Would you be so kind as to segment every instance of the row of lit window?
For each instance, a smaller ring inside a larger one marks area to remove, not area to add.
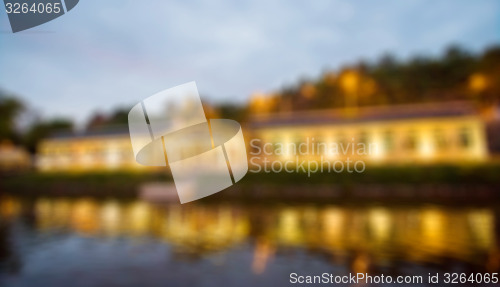
[[[454,136],[450,136],[442,129],[435,129],[431,134],[431,141],[434,147],[439,150],[446,150],[453,146],[456,146],[465,149],[472,147],[474,143],[473,140],[472,132],[469,128],[465,128],[458,129]],[[415,131],[411,130],[403,134],[387,130],[381,134],[381,144],[385,150],[394,150],[398,146],[405,150],[416,150],[421,142],[423,137]],[[338,134],[333,141],[334,143],[346,145],[350,143],[356,144],[361,143],[368,145],[375,142],[370,141],[369,132],[362,131],[357,136],[348,137],[342,133]],[[309,137],[309,144],[313,144],[326,143],[322,136]],[[296,146],[306,142],[307,142],[307,138],[296,136],[292,138]],[[279,137],[275,137],[273,142],[274,144],[283,143]]]

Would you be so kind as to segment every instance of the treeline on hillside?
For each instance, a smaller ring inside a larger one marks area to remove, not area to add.
[[[38,145],[42,139],[61,134],[69,134],[75,132],[75,125],[72,119],[66,118],[61,118],[43,119],[37,115],[37,112],[30,109],[28,105],[16,96],[0,90],[0,145],[5,144],[21,145],[34,154]],[[96,112],[91,115],[87,121],[83,129],[87,131],[106,130],[128,125],[128,113],[132,107],[123,106],[116,108],[109,112]],[[246,108],[242,106],[230,104],[210,105],[204,103],[204,108],[207,118],[218,118],[223,117],[243,121],[246,114]]]
[[[270,95],[254,95],[250,101],[251,112],[273,112],[285,110],[302,110],[374,105],[432,102],[459,100],[467,100],[474,101],[484,106],[498,103],[500,96],[500,46],[494,46],[477,55],[457,46],[451,46],[438,57],[417,56],[402,62],[390,54],[383,55],[378,61],[371,63],[362,61],[353,65],[346,66],[337,71],[328,71],[324,73],[317,79],[302,80],[295,84],[286,87]]]
[[[41,120],[34,111],[30,110],[25,103],[15,96],[0,90],[0,144],[10,144],[21,145],[31,152],[35,152],[38,144],[40,140],[47,137],[55,132],[66,131],[71,131],[73,128],[73,123],[70,119],[57,118],[46,120]]]
[[[327,71],[317,79],[301,80],[270,95],[253,95],[248,105],[237,105],[225,103],[210,105],[204,101],[204,108],[208,118],[228,118],[242,122],[251,114],[266,112],[286,111],[373,105],[429,102],[459,100],[471,100],[486,106],[498,104],[500,97],[500,46],[491,47],[479,54],[474,54],[453,45],[438,57],[417,56],[405,61],[401,61],[390,55],[384,55],[375,63],[362,62],[346,66],[336,71]],[[72,131],[74,127],[73,120],[57,118],[47,120],[39,119],[36,115],[26,116],[26,114],[33,113],[18,97],[0,90],[0,143],[7,141],[24,146],[32,152],[36,152],[36,147],[40,140],[56,133]],[[108,113],[97,112],[90,117],[85,126],[87,130],[98,129],[116,125],[127,125],[129,108],[121,106]],[[31,118],[23,129],[19,127],[19,122],[26,122],[26,118]]]

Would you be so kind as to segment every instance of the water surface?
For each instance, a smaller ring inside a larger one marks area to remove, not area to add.
[[[29,200],[3,196],[0,200],[0,286],[273,286],[288,285],[291,272],[307,275],[316,275],[326,272],[342,275],[352,272],[368,272],[372,274],[413,275],[440,272],[498,272],[500,241],[499,213],[497,207],[446,207],[429,205],[409,206],[394,206],[374,205],[354,206],[306,204],[298,205],[270,204],[263,205],[215,204],[157,205],[141,201],[51,198]]]

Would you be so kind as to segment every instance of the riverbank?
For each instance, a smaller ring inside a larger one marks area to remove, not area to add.
[[[500,202],[500,164],[462,165],[462,166],[443,165],[437,166],[388,166],[368,167],[364,173],[315,173],[310,176],[306,173],[249,173],[237,184],[207,199],[207,201],[216,200],[276,200],[299,201],[307,200],[320,201],[326,200],[347,201],[365,200],[370,201],[413,201],[438,202],[455,201],[459,202],[484,201]],[[150,182],[172,182],[171,176],[166,172],[144,173],[121,172],[81,173],[77,174],[63,173],[44,174],[35,172],[18,174],[3,175],[0,180],[0,192],[22,196],[76,196],[130,198],[136,198],[140,187]]]
[[[104,172],[82,173],[49,173],[28,172],[6,175],[0,177],[0,193],[13,194],[21,196],[65,196],[69,197],[76,196],[84,196],[95,197],[136,198],[138,189],[144,182],[159,181],[172,181],[171,176],[165,173],[145,173],[123,172]]]

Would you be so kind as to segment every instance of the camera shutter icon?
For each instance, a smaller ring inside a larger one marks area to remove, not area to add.
[[[239,181],[248,171],[247,155],[241,126],[238,122],[226,119],[206,119],[205,115],[195,82],[190,82],[161,92],[147,98],[133,107],[128,116],[129,130],[133,149],[136,161],[141,164],[151,166],[169,166],[172,174],[179,198],[181,203],[193,201],[215,193],[224,189]]]

